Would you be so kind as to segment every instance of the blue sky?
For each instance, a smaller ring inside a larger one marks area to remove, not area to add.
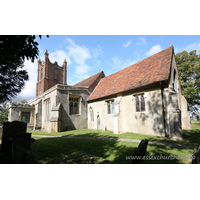
[[[49,38],[43,35],[41,40],[37,35],[36,41],[39,43],[40,59],[44,61],[44,54],[47,49],[49,53],[49,58],[51,62],[57,61],[61,67],[65,58],[67,61],[67,84],[72,85],[78,82],[103,70],[106,76],[116,72],[130,65],[148,57],[172,45],[174,46],[175,54],[183,51],[184,50],[188,51],[195,50],[200,51],[200,35],[191,35],[50,35]],[[25,67],[29,74],[29,81],[26,82],[26,86],[21,93],[17,95],[18,96],[11,101],[19,101],[23,99],[29,100],[35,98],[35,92],[37,77],[37,59],[34,63],[26,60],[25,63]]]

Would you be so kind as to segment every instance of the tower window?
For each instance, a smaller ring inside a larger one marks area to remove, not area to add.
[[[54,79],[57,80],[58,80],[58,71],[56,70],[54,70]]]
[[[41,81],[43,77],[43,68],[41,68]]]

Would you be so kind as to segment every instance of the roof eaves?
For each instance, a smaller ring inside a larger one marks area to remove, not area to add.
[[[108,95],[103,96],[101,97],[95,98],[90,100],[90,98],[89,96],[88,102],[94,101],[106,98],[107,97],[113,96],[118,94],[122,94],[126,92],[140,89],[145,88],[147,88],[162,84],[163,83],[168,83],[168,79],[164,80],[162,80],[149,84],[142,86],[137,87],[128,89],[127,90],[119,91],[119,92]],[[90,97],[92,95],[91,93]]]

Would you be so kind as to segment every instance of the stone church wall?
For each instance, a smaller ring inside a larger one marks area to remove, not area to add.
[[[69,86],[67,90],[59,90],[58,93],[57,98],[57,102],[61,104],[61,129],[62,131],[80,129],[84,129],[88,127],[87,124],[87,100],[89,96],[89,94],[87,90],[81,89],[83,90],[77,89],[76,88],[76,87],[70,88]],[[78,97],[79,99],[79,114],[70,114],[69,109],[69,100],[70,96]]]
[[[164,129],[162,107],[162,103],[160,87],[158,87],[151,90],[147,90],[137,91],[137,93],[133,93],[114,97],[110,99],[115,101],[115,112],[112,114],[107,114],[107,103],[106,103],[109,99],[105,99],[101,101],[96,102],[92,102],[88,104],[88,119],[89,117],[89,108],[92,108],[94,112],[94,122],[88,121],[88,128],[97,129],[97,117],[99,114],[101,125],[101,129],[103,130],[107,129],[115,132],[116,133],[131,132],[135,133],[139,133],[151,135],[155,135],[164,136]],[[135,95],[139,95],[144,93],[145,99],[145,112],[136,112]]]

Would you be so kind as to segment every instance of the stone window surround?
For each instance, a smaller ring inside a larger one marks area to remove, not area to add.
[[[94,111],[92,107],[90,107],[89,110],[89,116],[90,122],[94,122]]]
[[[21,122],[22,120],[22,113],[27,112],[25,113],[30,113],[30,115],[29,122],[27,124],[31,123],[31,118],[33,113],[32,112],[32,111],[25,109],[21,110],[19,112],[19,118]]]
[[[82,97],[77,95],[69,94],[68,99],[68,111],[69,115],[73,116],[77,116],[81,115],[81,105]],[[70,98],[78,98],[78,114],[70,114]]]
[[[172,81],[172,86],[174,91],[177,92],[178,92],[179,88],[178,87],[178,83],[177,72],[175,68],[173,70],[173,74],[172,78],[173,76]]]
[[[24,111],[26,112],[22,111],[21,114],[21,122],[22,120],[23,115],[25,118],[25,122],[24,120],[25,123],[30,123],[30,112],[28,111]],[[28,122],[27,121],[27,116],[28,118]]]
[[[105,101],[106,102],[107,110],[107,114],[110,114],[108,115],[113,114],[114,114],[114,110],[115,108],[114,103],[114,99],[110,99]]]
[[[133,94],[133,96],[132,100],[134,103],[134,112],[137,113],[146,113],[147,110],[146,105],[146,101],[147,97],[146,92],[140,92],[142,93],[137,93]],[[144,102],[145,110],[143,111],[141,111],[141,98],[142,94],[144,97]],[[136,111],[136,96],[140,97],[139,98],[139,103],[140,111]]]

